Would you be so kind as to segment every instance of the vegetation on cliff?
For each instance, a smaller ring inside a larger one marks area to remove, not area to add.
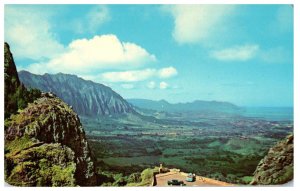
[[[123,169],[121,168],[123,167],[117,167],[116,171],[110,169],[108,170],[101,170],[101,172],[102,182],[101,186],[151,186],[154,178],[154,173],[158,173],[159,167],[149,168],[143,169],[138,169],[134,168],[137,166],[130,166],[132,167],[127,167]],[[100,167],[99,165],[99,168],[103,168],[105,166],[109,168],[108,165],[102,162]]]
[[[292,180],[293,178],[294,161],[293,160],[294,154],[293,156],[294,144],[294,135],[289,135],[283,140],[279,142],[273,147],[269,151],[267,155],[262,159],[255,170],[253,179],[251,184],[268,185],[283,184],[288,182]]]
[[[6,180],[9,184],[19,186],[75,186],[76,181],[74,176],[76,168],[76,165],[74,161],[74,152],[68,147],[62,145],[58,143],[44,144],[33,140],[27,137],[22,137],[6,144],[6,153],[5,157],[6,167]],[[19,147],[20,144],[24,144],[24,146]]]
[[[24,85],[20,82],[14,61],[12,53],[10,52],[10,48],[8,44],[4,42],[4,69],[5,87],[4,91],[5,95],[5,118],[8,118],[11,114],[16,113],[18,109],[22,109],[26,107],[28,102],[29,103],[33,101],[37,98],[40,97],[41,91],[37,89],[33,89],[27,90]]]
[[[9,49],[9,45],[5,42],[5,113],[5,179],[7,183],[17,186],[93,186],[97,185],[97,176],[95,170],[95,161],[86,139],[85,133],[77,114],[73,111],[71,107],[51,93],[42,93],[38,90],[28,90],[20,83],[12,55]]]
[[[19,114],[15,114],[5,121],[5,150],[6,172],[6,181],[14,185],[37,186],[67,186],[80,185],[84,186],[97,184],[95,169],[94,160],[85,136],[84,130],[76,113],[66,104],[56,97],[46,93],[42,97],[31,103],[23,110],[19,110]]]

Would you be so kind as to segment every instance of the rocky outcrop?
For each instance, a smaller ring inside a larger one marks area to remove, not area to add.
[[[6,174],[6,182],[12,185],[19,186],[76,186],[76,180],[74,176],[76,169],[76,164],[74,161],[75,155],[73,151],[68,147],[60,144],[59,143],[53,144],[40,143],[25,137],[19,139],[15,139],[14,141],[9,143],[6,148],[8,153],[7,152],[5,156],[6,168],[5,176]],[[25,146],[18,145],[16,144],[25,143]]]
[[[56,74],[52,74],[36,75],[26,71],[20,71],[19,76],[22,83],[27,87],[37,88],[45,92],[54,92],[57,96],[70,105],[73,106],[74,110],[80,115],[91,116],[100,116],[118,114],[130,113],[134,112],[130,104],[125,100],[118,94],[110,88],[101,84],[90,81],[85,80],[74,75],[60,73]]]
[[[269,151],[267,155],[262,159],[255,170],[253,179],[250,184],[254,185],[258,184],[259,185],[267,185],[284,184],[293,179],[293,173],[294,165],[293,156],[294,145],[293,143],[294,139],[294,135],[289,135],[286,139],[278,143],[273,147]]]
[[[28,90],[20,83],[13,58],[9,50],[9,46],[6,42],[4,45],[5,53],[5,118],[5,179],[7,183],[17,186],[94,186],[98,183],[95,171],[95,161],[87,142],[84,130],[76,113],[67,104],[51,93],[42,93],[38,90]]]
[[[42,168],[53,168],[60,169],[59,173],[68,178],[68,181],[62,184],[71,186],[77,184],[83,186],[96,185],[95,163],[86,139],[84,130],[76,113],[65,103],[55,96],[45,93],[42,97],[31,103],[22,111],[19,114],[13,115],[5,123],[5,138],[6,152],[5,156],[7,163],[6,173],[7,181],[12,184],[19,182],[29,186],[42,184],[38,177],[42,176],[42,182],[52,185],[60,185],[49,180],[40,173]],[[22,147],[18,145],[19,142],[24,142]],[[66,170],[70,175],[61,173]]]

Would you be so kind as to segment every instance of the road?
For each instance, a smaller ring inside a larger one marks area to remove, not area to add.
[[[156,186],[168,186],[167,183],[168,180],[176,179],[184,182],[185,186],[233,186],[235,185],[231,184],[224,182],[219,181],[208,178],[203,177],[199,176],[196,176],[196,180],[193,182],[189,182],[185,181],[187,174],[182,172],[167,172],[169,173],[157,174],[156,177],[156,182],[157,182]]]

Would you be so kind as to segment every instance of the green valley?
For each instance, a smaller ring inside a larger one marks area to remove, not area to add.
[[[270,121],[266,120],[249,118],[241,116],[233,116],[229,118],[223,118],[217,119],[215,116],[201,121],[197,120],[191,121],[186,121],[172,120],[172,123],[166,123],[166,119],[154,119],[130,114],[116,117],[109,117],[94,119],[81,116],[81,120],[86,129],[88,140],[99,162],[108,166],[107,170],[114,170],[127,171],[127,173],[132,173],[148,167],[158,166],[162,162],[165,166],[179,168],[187,172],[192,172],[204,176],[232,183],[243,184],[249,183],[249,177],[251,177],[258,163],[265,155],[272,145],[289,134],[293,132],[293,125],[292,121]]]

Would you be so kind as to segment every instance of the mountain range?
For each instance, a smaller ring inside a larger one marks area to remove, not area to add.
[[[60,73],[56,74],[50,74],[38,75],[25,71],[20,71],[19,74],[20,81],[28,88],[36,88],[41,90],[45,92],[51,92],[55,94],[60,98],[73,107],[73,108],[79,115],[90,116],[100,116],[116,114],[133,113],[134,111],[129,103],[125,100],[117,93],[110,88],[102,84],[83,79],[74,75]]]
[[[138,109],[143,109],[168,112],[210,112],[235,113],[241,109],[237,106],[229,102],[209,101],[204,101],[198,100],[186,103],[178,103],[174,104],[170,103],[165,100],[156,101],[144,99],[128,99],[126,100],[110,88],[102,84],[93,82],[89,80],[85,80],[75,75],[59,73],[57,74],[47,74],[41,75],[33,74],[27,71],[20,71],[19,74],[20,81],[28,88],[36,88],[46,92],[52,92],[67,103],[72,106],[79,115],[90,116],[101,116],[118,114],[135,113],[134,108]]]
[[[231,113],[239,111],[241,108],[233,104],[228,102],[210,101],[205,101],[197,100],[192,102],[184,103],[177,103],[173,104],[166,101],[167,100],[162,100],[156,101],[144,99],[127,99],[128,102],[137,107],[140,108],[158,111],[171,112],[220,112]]]

